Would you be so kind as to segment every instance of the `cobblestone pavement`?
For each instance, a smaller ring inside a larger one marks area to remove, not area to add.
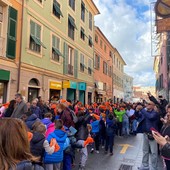
[[[104,149],[100,148],[100,153],[98,154],[94,152],[92,155],[89,151],[89,155],[87,163],[86,170],[119,170],[121,165],[122,164],[129,165],[133,166],[132,167],[132,170],[137,170],[140,165],[141,165],[142,155],[142,134],[138,134],[137,136],[123,137],[116,137],[115,140],[114,151],[114,155],[112,156],[109,155],[104,153]],[[161,157],[160,159],[159,157],[158,168],[157,170],[163,170],[162,161]],[[76,154],[76,164],[74,170],[77,170],[78,168],[79,154]],[[131,170],[131,169],[125,168],[122,170]]]

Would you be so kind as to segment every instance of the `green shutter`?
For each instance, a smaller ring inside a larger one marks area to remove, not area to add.
[[[63,17],[63,15],[60,9],[60,7],[58,3],[56,2],[54,2],[54,5],[53,3],[55,11],[61,16]]]
[[[77,78],[78,76],[78,51],[76,50],[74,50],[74,77]]]
[[[7,81],[9,81],[10,77],[10,71],[2,70],[0,70],[0,80]]]
[[[64,55],[63,68],[63,73],[66,74],[68,73],[68,46],[64,41],[64,49],[63,53]]]
[[[6,54],[8,58],[15,59],[16,51],[16,37],[17,21],[17,10],[13,9],[15,8],[9,7],[9,11],[8,24],[7,42],[7,54]]]
[[[35,23],[32,21],[30,21],[30,34],[34,36],[35,36]]]

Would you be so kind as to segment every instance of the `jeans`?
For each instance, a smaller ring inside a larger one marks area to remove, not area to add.
[[[129,135],[129,120],[127,119],[128,120],[123,120],[122,129],[123,136],[124,135]]]
[[[95,148],[98,152],[99,150],[100,139],[99,136],[100,138],[99,134],[100,133],[96,133],[92,134],[92,136],[95,142]]]
[[[135,118],[132,122],[132,132],[136,132],[137,128],[137,120]]]
[[[80,165],[83,167],[85,167],[88,156],[87,147],[83,147],[85,148],[82,148],[80,154],[81,152],[80,161]],[[82,145],[84,142],[84,140],[78,140],[77,143],[78,144]]]
[[[64,153],[63,164],[63,170],[71,170],[72,166],[72,156],[68,154]]]
[[[151,166],[150,170],[156,170],[157,168],[158,152],[158,148],[157,144],[155,140],[149,140],[147,134],[144,133],[143,136],[143,153],[142,166],[140,166],[144,168],[149,167],[149,154],[150,154],[151,162]],[[151,152],[151,154],[149,153]]]
[[[113,148],[114,140],[114,136],[106,136],[106,142],[105,147],[105,151],[108,151],[108,146],[110,149],[110,153],[113,153]]]
[[[46,164],[44,165],[45,169],[46,170],[60,170],[61,163],[57,163],[55,164]]]
[[[122,122],[117,122],[117,136],[122,136]]]

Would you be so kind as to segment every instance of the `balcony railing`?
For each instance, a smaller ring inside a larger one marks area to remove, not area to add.
[[[1,37],[0,38],[0,57],[4,56],[5,44],[5,38]]]
[[[70,64],[68,64],[68,74],[73,75],[73,66]]]

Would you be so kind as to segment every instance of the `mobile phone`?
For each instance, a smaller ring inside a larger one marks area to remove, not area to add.
[[[156,129],[152,127],[153,128],[150,128],[151,131],[156,132],[160,135],[160,134]]]

